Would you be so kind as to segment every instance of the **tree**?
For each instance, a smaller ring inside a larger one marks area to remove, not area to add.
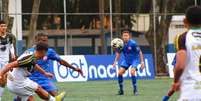
[[[30,21],[30,26],[28,34],[28,47],[31,47],[33,45],[34,41],[34,33],[36,32],[37,24],[38,14],[36,13],[39,13],[40,4],[41,0],[34,0],[32,10],[33,15],[32,13]]]
[[[100,22],[101,29],[100,27],[100,32],[101,46],[101,52],[102,54],[106,54],[107,52],[107,47],[106,43],[107,45],[105,37],[104,25],[103,23],[104,21],[103,22],[104,19],[104,15],[102,14],[98,15],[100,16],[100,20],[101,24]],[[104,0],[99,0],[99,11],[100,13],[104,13]]]
[[[117,35],[114,36],[118,36],[119,38],[121,31],[121,23],[122,19],[121,21],[121,15],[117,15],[114,17],[115,23],[114,21],[115,28]],[[115,11],[114,9],[115,13],[121,13],[121,6],[122,0],[115,0],[114,4],[115,4],[114,7]],[[114,0],[113,0],[113,1],[114,1]]]
[[[173,15],[167,13],[171,13],[175,10],[176,4],[176,0],[157,0],[157,5],[159,8],[159,13],[162,15],[157,15],[156,20],[156,37],[157,35],[156,42],[156,51],[157,57],[153,57],[157,59],[156,64],[157,73],[162,72],[166,73],[166,55],[165,48],[167,44],[168,36],[168,31],[170,24],[172,16]],[[151,21],[149,30],[145,33],[146,38],[148,41],[152,51],[154,54],[154,42],[153,38],[154,36],[153,31],[154,33],[153,20],[153,15],[151,15],[150,20]],[[159,19],[160,16],[160,21]]]

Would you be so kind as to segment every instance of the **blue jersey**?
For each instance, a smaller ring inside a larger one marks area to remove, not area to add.
[[[50,48],[49,47],[45,57],[43,59],[37,60],[37,64],[47,72],[49,72],[49,68],[50,70],[49,64],[50,60],[53,60],[60,61],[61,59],[57,53],[52,49]],[[38,71],[34,71],[34,72],[30,77],[30,79],[34,80],[39,79],[47,79],[47,77],[46,77]],[[27,50],[28,51],[34,52],[35,50],[35,48],[33,47]]]
[[[140,54],[140,49],[136,42],[135,41],[130,39],[127,43],[124,43],[124,46],[122,50],[117,52],[122,52],[124,56],[124,61],[129,64],[131,64],[135,61],[139,60],[140,57],[139,52]]]

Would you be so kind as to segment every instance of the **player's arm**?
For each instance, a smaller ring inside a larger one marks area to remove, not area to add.
[[[43,69],[37,64],[35,65],[35,69],[39,71],[39,72],[47,77],[52,78],[53,78],[53,74],[47,72]]]
[[[19,66],[18,61],[13,61],[15,62],[7,63],[9,64],[5,65],[5,67],[3,67],[0,71],[0,78],[10,70],[13,68],[17,68]]]
[[[140,58],[141,69],[144,69],[144,57],[142,52],[140,48],[137,43],[134,43],[132,47],[134,48],[137,53],[139,53],[139,57],[140,55],[139,59]]]
[[[13,44],[11,44],[10,49],[11,61],[15,61],[16,59],[16,54],[15,49]]]
[[[183,72],[185,68],[185,64],[187,55],[186,50],[179,50],[176,54],[176,59],[177,63],[176,61],[174,76],[175,76],[174,79],[174,83],[178,83]]]
[[[120,52],[115,52],[115,59],[113,63],[113,67],[117,66],[116,65],[116,64],[120,58]]]
[[[172,89],[175,91],[179,90],[180,84],[180,78],[185,68],[186,58],[187,56],[185,42],[186,44],[185,40],[186,42],[186,33],[184,33],[178,36],[177,37],[175,42],[177,51],[176,56],[176,62],[174,72],[174,84],[172,85]]]
[[[10,39],[11,44],[10,45],[10,49],[9,49],[11,57],[11,61],[15,61],[16,59],[16,49],[15,45],[16,43],[16,39],[14,35],[13,34],[9,34],[11,38]]]
[[[83,71],[78,67],[75,67],[70,64],[66,61],[62,59],[59,61],[60,64],[66,67],[73,69],[73,70],[78,72],[79,73],[84,77]]]
[[[76,68],[70,64],[66,61],[62,59],[59,61],[60,64],[66,67],[70,68],[75,71],[76,71]]]
[[[62,65],[68,68],[74,69],[73,70],[78,72],[79,73],[83,76],[83,72],[79,67],[75,67],[71,65],[71,64],[64,60],[60,58],[60,57],[54,50],[51,49],[48,51],[48,55],[47,53],[48,58],[53,59],[51,60],[56,60],[58,62]]]
[[[144,57],[142,52],[140,48],[139,54],[140,56],[141,68],[144,69]]]

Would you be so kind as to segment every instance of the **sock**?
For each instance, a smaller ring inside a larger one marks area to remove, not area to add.
[[[118,76],[119,89],[121,91],[123,91],[123,76],[121,75]]]
[[[13,101],[17,101],[17,96],[16,98],[15,96]]]
[[[50,95],[49,96],[49,100],[47,101],[55,101],[55,97],[54,97]]]
[[[169,101],[167,100],[171,97],[167,96],[164,96],[162,100],[163,101]]]
[[[137,92],[137,81],[136,76],[134,76],[130,77],[132,78],[132,83],[134,91],[135,92]]]
[[[0,87],[0,101],[1,101],[2,96],[4,91],[4,88],[2,87]]]

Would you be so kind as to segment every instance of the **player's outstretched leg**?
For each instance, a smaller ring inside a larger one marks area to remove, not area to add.
[[[135,71],[135,68],[132,68],[131,71],[131,76],[133,88],[133,91],[134,95],[138,95],[137,83],[137,79],[135,73],[136,69]]]
[[[37,87],[39,88],[35,91],[39,96],[39,97],[45,100],[52,101],[63,101],[64,98],[66,93],[64,92],[61,93],[55,97],[51,96],[50,94],[40,87]]]
[[[118,78],[119,90],[118,95],[123,95],[124,94],[123,85],[123,74],[125,73],[125,69],[124,68],[120,68],[118,74]]]

